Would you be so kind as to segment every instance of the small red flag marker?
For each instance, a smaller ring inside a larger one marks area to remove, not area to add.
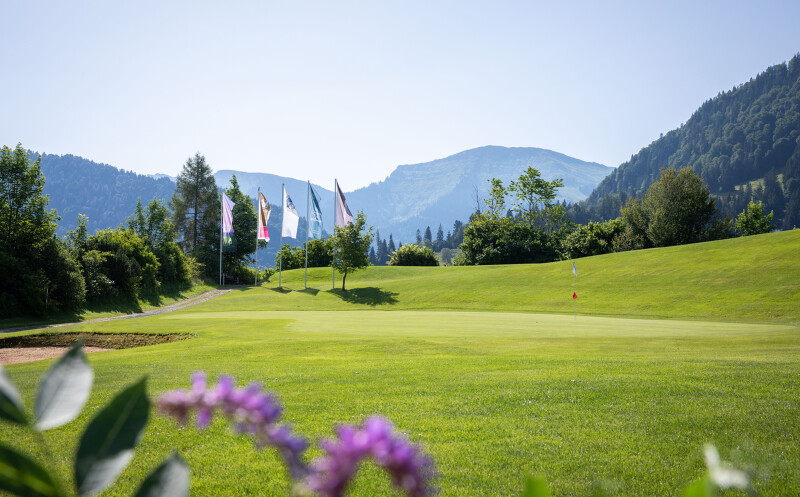
[[[573,293],[573,294],[572,298],[575,299],[577,299],[577,297],[576,293]]]

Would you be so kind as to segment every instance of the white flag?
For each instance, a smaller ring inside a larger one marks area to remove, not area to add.
[[[335,225],[339,227],[343,227],[353,222],[353,217],[346,203],[345,198],[337,182],[336,184],[336,202]]]
[[[575,262],[573,262],[573,272],[576,277],[577,277],[577,272]]]
[[[299,216],[293,203],[284,186],[283,191],[283,213],[282,236],[290,238],[297,238],[297,232],[299,221]]]

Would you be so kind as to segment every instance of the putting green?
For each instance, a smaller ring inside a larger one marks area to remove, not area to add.
[[[785,325],[666,320],[629,319],[543,314],[488,312],[371,311],[229,311],[225,312],[191,312],[164,316],[159,320],[225,321],[224,327],[236,327],[238,322],[247,322],[246,327],[257,326],[251,321],[289,320],[285,330],[304,333],[322,333],[340,335],[355,335],[482,338],[535,338],[668,337],[693,337],[712,336],[716,337],[797,331],[795,326]]]

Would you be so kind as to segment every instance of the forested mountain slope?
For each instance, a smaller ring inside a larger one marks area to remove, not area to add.
[[[717,205],[723,213],[733,215],[740,213],[750,200],[762,200],[767,210],[774,210],[776,224],[785,228],[800,226],[800,55],[796,55],[789,62],[772,66],[750,81],[718,95],[705,103],[679,128],[671,131],[641,150],[606,177],[597,187],[583,206],[606,218],[617,216],[620,197],[641,196],[650,184],[659,178],[660,170],[667,167],[681,168],[690,167],[703,179],[717,199]]]

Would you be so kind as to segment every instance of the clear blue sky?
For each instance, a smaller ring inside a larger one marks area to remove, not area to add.
[[[2,114],[0,144],[25,146],[41,152],[77,155],[137,172],[177,174],[187,158],[199,150],[214,168],[269,172],[329,184],[337,176],[346,191],[383,179],[399,164],[424,162],[483,145],[532,146],[552,149],[578,158],[615,167],[666,131],[680,126],[703,101],[800,52],[800,1],[773,1],[487,2],[413,1],[237,2],[5,2],[0,37]]]

